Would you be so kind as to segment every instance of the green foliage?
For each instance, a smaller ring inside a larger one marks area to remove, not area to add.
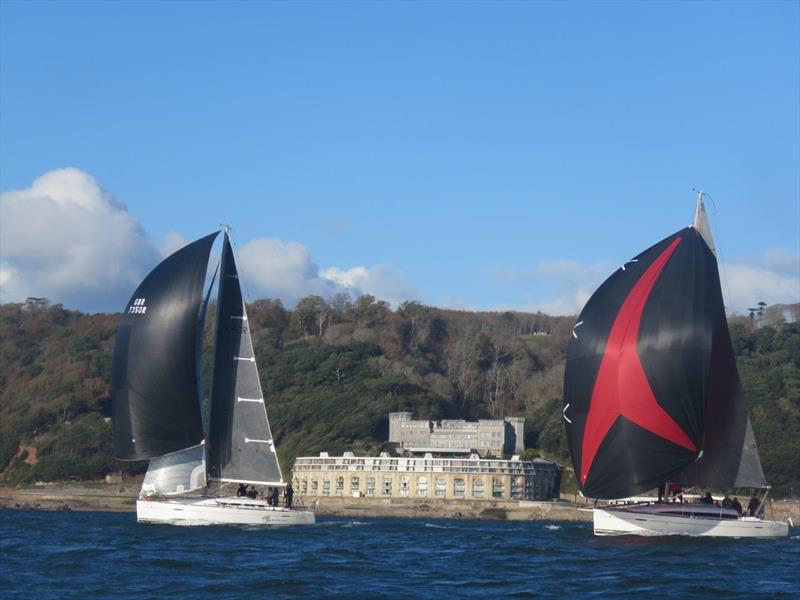
[[[560,398],[551,398],[539,406],[530,419],[525,441],[527,447],[539,448],[562,462],[568,462],[569,451],[564,430],[562,414],[562,403]]]
[[[737,360],[747,408],[751,418],[766,477],[778,493],[785,493],[792,489],[797,493],[800,488],[800,328],[797,322],[762,327],[754,329],[745,325],[730,328],[735,348],[740,349]]]
[[[249,320],[273,432],[284,470],[288,472],[296,456],[350,450],[362,453],[380,451],[388,436],[388,412],[408,409],[418,418],[470,418],[526,416],[526,457],[545,456],[569,464],[561,407],[564,360],[573,318],[511,312],[483,313],[443,310],[408,301],[395,311],[369,295],[354,300],[341,293],[329,300],[314,296],[303,299],[294,310],[286,310],[278,300],[259,300],[248,307]],[[145,463],[118,463],[112,457],[110,417],[110,365],[117,315],[87,315],[42,303],[34,305],[0,305],[0,470],[6,482],[99,477],[111,471],[142,472]],[[779,493],[800,489],[800,338],[797,324],[774,319],[768,325],[735,316],[729,324],[746,400],[760,448],[766,476]],[[205,390],[209,390],[215,309],[212,304],[205,321]],[[31,466],[15,455],[20,444],[37,448],[38,464]],[[567,490],[571,480],[567,470],[561,488]]]

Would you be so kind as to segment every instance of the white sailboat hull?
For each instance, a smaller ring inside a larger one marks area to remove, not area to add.
[[[210,497],[196,498],[142,499],[137,501],[137,522],[164,523],[182,525],[244,525],[267,526],[312,525],[316,522],[312,511],[269,506],[266,501],[253,499],[233,497],[216,498]]]
[[[754,517],[740,517],[733,511],[712,506],[707,506],[672,504],[647,504],[615,508],[597,508],[593,510],[594,533],[599,536],[627,535],[654,536],[681,535],[703,537],[764,538],[788,537],[788,524],[784,522],[770,521]]]

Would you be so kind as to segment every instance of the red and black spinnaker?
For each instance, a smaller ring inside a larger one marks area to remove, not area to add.
[[[718,489],[747,486],[762,487],[765,483],[743,399],[725,315],[716,256],[700,199],[695,223],[655,244],[618,269],[598,288],[579,315],[567,353],[564,392],[564,413],[568,440],[578,485],[584,496],[599,499],[623,498],[647,491],[667,481]]]

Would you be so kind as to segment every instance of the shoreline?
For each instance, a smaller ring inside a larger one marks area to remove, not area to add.
[[[554,501],[523,501],[513,500],[483,501],[431,499],[328,497],[318,498],[319,502],[316,512],[317,516],[332,516],[368,518],[460,519],[524,521],[534,520],[592,522],[591,505],[572,502],[573,495]],[[80,483],[51,483],[29,487],[0,487],[0,510],[57,510],[87,512],[135,512],[141,482],[135,481],[119,483],[90,482]],[[796,526],[800,523],[800,501],[775,500],[768,503],[767,518],[782,521],[785,515],[790,517]],[[314,500],[307,498],[306,507]]]
[[[317,516],[422,518],[445,519],[532,520],[565,521],[591,521],[591,513],[570,502],[563,500],[548,502],[518,501],[463,501],[432,499],[425,500],[335,497],[318,498]],[[0,510],[56,510],[90,512],[94,511],[115,512],[135,512],[139,483],[108,484],[98,483],[67,484],[55,483],[23,488],[0,487]],[[305,505],[310,505],[313,500],[309,498]]]

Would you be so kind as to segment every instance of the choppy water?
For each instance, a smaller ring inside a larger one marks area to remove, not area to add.
[[[227,598],[260,597],[264,598],[559,597],[603,596],[744,598],[797,597],[800,593],[800,532],[795,528],[790,539],[753,541],[676,538],[595,538],[588,523],[571,523],[321,518],[316,526],[273,530],[226,527],[181,527],[136,524],[134,514],[13,511],[0,511],[0,598]]]

